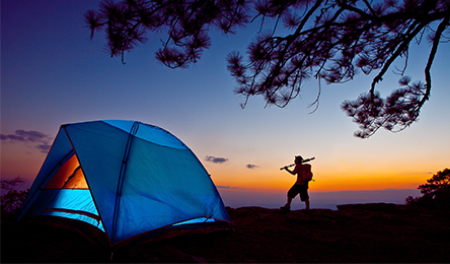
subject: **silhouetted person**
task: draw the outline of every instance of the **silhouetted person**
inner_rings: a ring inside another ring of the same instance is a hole
[[[300,156],[296,156],[294,161],[296,165],[295,164],[295,168],[291,171],[288,167],[284,167],[285,170],[293,175],[297,175],[297,180],[295,183],[288,192],[287,195],[287,202],[285,206],[281,207],[281,209],[286,211],[290,211],[290,206],[293,198],[294,199],[298,193],[299,195],[300,193],[300,200],[305,203],[306,207],[305,209],[309,210],[310,203],[309,202],[308,188],[308,183],[309,181],[304,179],[302,166],[303,158]]]

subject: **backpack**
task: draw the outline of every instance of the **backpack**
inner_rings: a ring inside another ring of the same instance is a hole
[[[311,165],[309,164],[302,164],[302,178],[304,181],[308,181],[308,182],[312,180],[313,176],[313,174],[311,170]]]

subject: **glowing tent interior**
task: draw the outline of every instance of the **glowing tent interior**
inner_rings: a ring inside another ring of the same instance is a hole
[[[211,178],[199,160],[185,144],[169,132],[159,127],[132,121],[109,120],[111,121],[96,121],[62,125],[56,138],[36,178],[22,207],[18,220],[35,216],[53,216],[74,219],[88,223],[105,232],[112,246],[131,238],[163,229],[186,227],[190,225],[210,225],[216,223],[225,223],[229,225],[230,221],[222,200]]]

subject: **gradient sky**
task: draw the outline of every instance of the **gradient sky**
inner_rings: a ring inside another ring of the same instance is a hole
[[[356,99],[359,94],[368,91],[373,76],[358,75],[354,81],[337,85],[323,85],[318,110],[312,114],[309,106],[317,97],[318,85],[316,79],[305,83],[300,97],[285,108],[267,107],[261,97],[251,97],[245,110],[239,107],[245,99],[232,93],[236,83],[226,69],[225,55],[235,50],[243,52],[259,28],[258,22],[235,35],[226,36],[219,32],[212,31],[212,47],[205,51],[200,61],[187,69],[170,69],[155,61],[155,53],[165,35],[148,35],[149,41],[127,55],[125,65],[117,58],[111,58],[104,49],[106,42],[102,33],[90,40],[90,31],[84,25],[83,14],[90,9],[98,9],[99,0],[1,0],[1,178],[7,179],[19,176],[27,180],[26,185],[31,185],[61,124],[96,120],[113,119],[135,120],[159,126],[171,132],[189,146],[205,166],[217,186],[232,189],[280,190],[284,193],[294,181],[294,177],[278,168],[293,162],[294,156],[317,157],[312,163],[315,180],[310,186],[311,192],[326,192],[355,191],[397,189],[415,189],[438,171],[449,167],[450,129],[448,101],[450,97],[449,76],[450,43],[440,44],[432,70],[433,86],[430,101],[426,103],[417,122],[403,132],[393,133],[381,130],[369,139],[359,139],[352,136],[358,126],[339,109],[343,100]],[[412,76],[414,80],[424,80],[424,69],[430,47],[424,40],[421,46],[412,46],[406,74]],[[391,71],[378,86],[382,95],[390,94],[391,88],[396,88],[399,77]],[[397,61],[395,65],[400,68],[404,62]]]

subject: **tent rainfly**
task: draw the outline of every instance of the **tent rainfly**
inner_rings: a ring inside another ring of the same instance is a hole
[[[56,138],[37,176],[23,205],[18,219],[36,216],[53,216],[73,219],[89,223],[106,233],[111,245],[115,245],[134,237],[160,230],[191,226],[231,223],[218,191],[202,164],[194,154],[183,142],[167,131],[159,127],[133,121],[109,120],[111,121],[95,121],[62,125]]]

